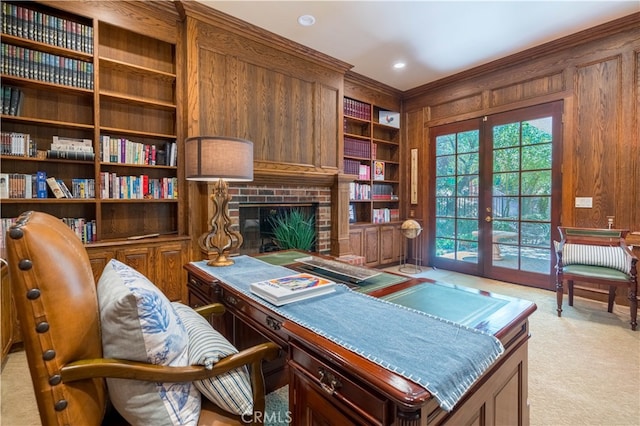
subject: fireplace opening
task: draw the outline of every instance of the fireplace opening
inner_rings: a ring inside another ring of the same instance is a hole
[[[318,236],[318,226],[317,215],[318,203],[264,203],[260,204],[239,204],[239,214],[240,232],[245,240],[239,250],[240,254],[250,255],[281,250],[274,239],[274,227],[272,221],[274,217],[281,217],[285,214],[293,210],[298,210],[306,216],[313,215],[314,219],[313,225],[316,233],[316,241],[310,251],[317,251]]]

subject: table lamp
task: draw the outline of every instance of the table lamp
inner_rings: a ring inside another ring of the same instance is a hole
[[[231,221],[229,217],[228,204],[232,197],[228,194],[228,182],[253,181],[253,143],[243,139],[227,137],[208,136],[189,137],[185,141],[185,176],[187,180],[214,182],[211,198],[213,202],[213,214],[210,220],[211,229],[199,237],[198,242],[202,250],[207,253],[209,266],[228,266],[234,263],[229,256],[230,251],[238,248],[243,244],[243,239],[240,233],[231,229]]]

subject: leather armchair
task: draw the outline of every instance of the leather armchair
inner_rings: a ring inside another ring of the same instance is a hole
[[[87,253],[78,237],[57,218],[41,212],[27,212],[22,215],[8,233],[7,244],[10,278],[31,376],[41,420],[44,425],[93,425],[106,424],[113,420],[122,425],[123,419],[109,410],[109,398],[105,378],[109,377],[158,382],[181,382],[202,380],[245,365],[249,366],[253,394],[255,419],[259,420],[265,406],[265,387],[262,372],[262,360],[277,357],[279,349],[274,343],[261,344],[222,359],[210,371],[203,366],[168,367],[120,359],[103,359],[99,309],[95,282]],[[242,418],[225,412],[203,397],[199,424],[208,425],[244,424]],[[224,313],[224,306],[217,304],[197,309],[203,315]]]

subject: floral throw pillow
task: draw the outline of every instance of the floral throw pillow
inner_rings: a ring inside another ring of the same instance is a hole
[[[179,366],[188,366],[188,335],[171,304],[164,294],[142,274],[117,260],[111,260],[106,266],[97,285],[102,334],[103,357],[147,362],[160,365]],[[160,383],[122,379],[106,379],[110,398],[117,411],[130,423],[138,425],[196,425],[200,411],[200,394],[192,382],[174,383]]]

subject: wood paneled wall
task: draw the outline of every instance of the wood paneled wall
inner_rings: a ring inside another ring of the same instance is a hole
[[[405,92],[404,106],[407,137],[405,152],[412,148],[420,148],[420,181],[424,183],[420,189],[419,204],[413,207],[418,218],[427,220],[429,196],[426,171],[433,167],[428,157],[429,129],[434,126],[482,116],[556,100],[564,100],[563,131],[563,167],[561,221],[565,226],[607,227],[607,216],[615,216],[615,226],[640,231],[640,158],[638,122],[640,111],[640,13],[638,13],[494,62],[460,74]],[[593,209],[575,208],[575,197],[593,197]],[[429,254],[425,253],[425,263]]]
[[[258,183],[281,183],[334,186],[341,166],[342,140],[342,104],[344,75],[349,65],[299,46],[231,17],[193,2],[184,2],[185,12],[186,91],[187,95],[186,132],[187,136],[206,135],[229,136],[247,139],[254,143],[254,181]],[[199,235],[207,229],[207,217],[191,217],[192,235]],[[196,205],[208,202],[201,198],[201,191],[193,190],[190,204]],[[346,208],[335,223],[348,222]],[[348,240],[348,232],[342,238]]]

